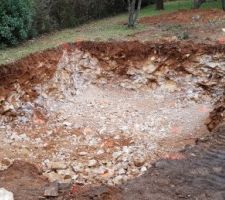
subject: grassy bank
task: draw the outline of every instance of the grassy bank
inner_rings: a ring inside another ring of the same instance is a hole
[[[49,34],[26,42],[18,47],[5,49],[0,51],[0,64],[7,63],[25,56],[31,53],[54,47],[67,42],[74,42],[82,40],[97,40],[95,41],[113,39],[120,40],[124,40],[130,38],[126,36],[128,36],[135,33],[140,31],[145,30],[145,26],[140,25],[135,29],[128,29],[125,25],[127,18],[127,13],[108,18],[87,23],[87,24],[71,29],[67,29]],[[165,2],[165,11],[156,11],[154,5],[149,6],[145,8],[141,11],[141,17],[149,16],[158,15],[165,13],[172,12],[182,9],[191,9],[192,5],[192,0],[185,0],[183,1],[179,1]],[[203,4],[202,8],[220,8],[220,3],[211,0]]]

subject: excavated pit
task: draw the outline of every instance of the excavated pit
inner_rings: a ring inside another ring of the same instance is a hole
[[[23,160],[37,165],[43,170],[43,174],[51,181],[57,180],[61,183],[91,184],[95,185],[100,184],[115,185],[120,184],[143,174],[149,169],[156,160],[164,158],[171,159],[184,159],[185,155],[179,152],[189,145],[194,145],[197,138],[203,137],[223,121],[223,110],[220,104],[210,115],[213,120],[209,121],[209,113],[213,110],[215,102],[223,102],[225,78],[225,62],[224,47],[219,45],[209,45],[186,43],[163,43],[117,42],[109,43],[82,42],[74,44],[66,44],[54,49],[31,55],[11,64],[0,66],[0,114],[0,170],[5,170],[16,160]]]

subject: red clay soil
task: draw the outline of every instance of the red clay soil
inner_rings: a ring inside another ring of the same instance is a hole
[[[221,45],[215,45],[195,44],[191,42],[171,42],[155,43],[147,42],[143,43],[136,41],[132,41],[130,42],[117,42],[109,43],[101,42],[97,43],[93,42],[82,42],[77,45],[81,50],[86,51],[98,59],[105,71],[111,71],[115,74],[123,75],[127,73],[128,69],[132,66],[136,68],[142,67],[142,65],[150,56],[163,57],[167,59],[161,60],[157,63],[162,66],[169,62],[171,67],[176,67],[178,71],[181,67],[181,64],[191,60],[191,56],[195,57],[202,54],[207,53],[211,54],[217,52],[225,52],[225,46]],[[115,61],[117,64],[113,69],[111,63]]]
[[[36,91],[32,90],[32,85],[34,85],[45,81],[46,80],[51,79],[55,72],[57,64],[63,52],[59,49],[48,50],[38,53],[32,54],[16,62],[4,65],[0,65],[0,98],[7,98],[7,94],[13,90],[12,84],[19,83],[22,88],[26,92],[23,98],[26,100],[31,100],[36,97]]]
[[[114,60],[119,64],[123,65],[130,62],[140,62],[146,60],[151,55],[162,56],[166,56],[170,59],[178,60],[180,61],[186,58],[186,54],[196,54],[200,55],[204,53],[209,53],[209,54],[217,52],[224,52],[225,46],[221,45],[215,45],[195,44],[191,42],[170,42],[156,43],[148,42],[142,43],[138,41],[130,41],[128,42],[83,42],[74,45],[78,47],[78,48],[91,54],[95,57],[99,59],[102,63],[109,61]]]
[[[145,17],[140,19],[139,22],[143,24],[186,24],[194,22],[194,23],[199,22],[208,22],[211,20],[217,20],[224,19],[225,15],[224,16],[224,11],[216,9],[206,10],[196,10],[192,9],[194,10],[183,10],[171,13],[161,15],[157,16]]]
[[[145,42],[147,43],[142,43],[138,41],[124,42],[82,42],[70,44],[66,44],[59,47],[51,50],[47,50],[40,53],[32,54],[20,60],[10,64],[0,65],[0,85],[6,87],[7,84],[9,86],[13,83],[20,83],[22,86],[27,87],[30,85],[34,85],[45,81],[51,79],[56,69],[58,63],[63,53],[64,48],[69,52],[73,52],[74,49],[77,48],[88,52],[98,59],[105,68],[110,61],[116,61],[118,66],[121,68],[125,65],[135,62],[140,63],[144,62],[150,55],[163,56],[167,56],[167,58],[177,60],[175,61],[180,61],[185,59],[187,54],[197,54],[219,52],[223,52],[225,48],[223,45],[213,45],[195,44],[191,42],[177,42],[157,43]],[[1,87],[1,94],[5,94],[3,88]]]
[[[15,200],[38,200],[40,196],[43,196],[44,190],[45,187],[48,182],[47,179],[40,175],[38,168],[31,164],[25,162],[19,161],[15,161],[11,167],[10,167],[6,170],[2,172],[0,172],[0,188],[3,187],[8,190],[13,192]]]

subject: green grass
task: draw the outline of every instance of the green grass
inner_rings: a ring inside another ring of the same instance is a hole
[[[0,51],[0,64],[11,62],[27,55],[34,52],[41,51],[45,49],[55,47],[63,43],[70,42],[75,42],[81,40],[106,40],[111,39],[122,40],[129,39],[129,35],[133,34],[140,31],[145,30],[146,27],[144,25],[140,25],[134,29],[128,29],[124,24],[127,19],[127,13],[112,17],[94,21],[78,27],[71,29],[67,29],[59,31],[46,35],[40,37],[27,42],[17,47],[13,48],[8,48]],[[149,6],[145,8],[141,11],[140,17],[151,16],[176,11],[182,9],[188,9],[192,8],[192,0],[182,0],[184,1],[179,1],[165,2],[165,11],[156,11],[154,5]],[[212,0],[208,0],[208,2],[203,4],[202,8],[220,8],[221,4]]]

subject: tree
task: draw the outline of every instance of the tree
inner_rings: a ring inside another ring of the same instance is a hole
[[[128,23],[128,27],[132,27],[132,29],[135,25],[140,12],[142,1],[143,0],[128,0],[128,8],[129,14]]]
[[[201,0],[194,0],[193,2],[193,6],[195,9],[199,9],[202,3]]]
[[[225,12],[225,0],[221,0],[222,8]]]
[[[15,45],[22,41],[26,40],[29,36],[32,26],[32,18],[33,14],[32,5],[30,0],[5,0],[0,2],[0,47]]]
[[[164,1],[162,0],[156,0],[156,10],[164,10]]]

